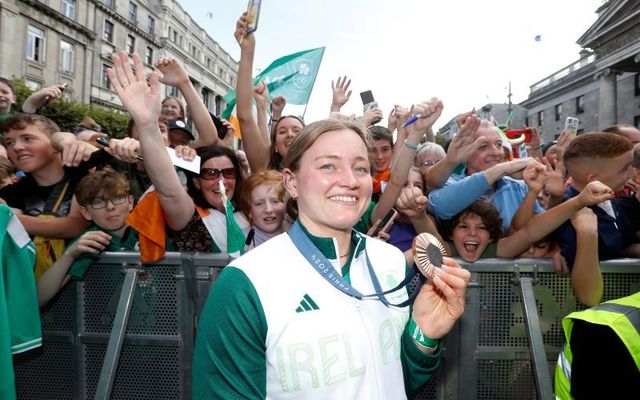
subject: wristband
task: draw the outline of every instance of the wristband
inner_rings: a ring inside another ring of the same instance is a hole
[[[541,145],[540,145],[533,147],[529,145],[526,146],[528,150],[537,150],[541,149]]]
[[[422,347],[426,350],[432,352],[436,350],[440,342],[440,339],[432,339],[423,334],[421,330],[415,321],[411,318],[409,322],[409,333],[417,344]]]
[[[405,138],[404,144],[408,149],[413,150],[417,150],[418,146],[413,144],[408,143],[406,139]]]

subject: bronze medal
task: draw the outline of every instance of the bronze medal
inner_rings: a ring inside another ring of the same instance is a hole
[[[442,267],[443,256],[447,256],[446,250],[440,241],[433,235],[429,233],[422,233],[414,238],[412,247],[412,251],[414,262],[421,273],[428,278],[432,278],[436,268]]]

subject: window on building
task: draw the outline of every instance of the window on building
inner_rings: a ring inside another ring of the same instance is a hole
[[[71,19],[75,19],[76,0],[62,0],[62,13],[67,17]]]
[[[555,121],[559,121],[561,119],[562,113],[562,108],[563,110],[562,104],[557,104],[555,107]]]
[[[543,111],[539,111],[538,114],[538,125],[541,126],[544,124],[544,113]]]
[[[192,56],[195,58],[197,58],[197,48],[194,44],[194,46],[192,46]]]
[[[634,94],[636,96],[640,96],[640,73],[636,73],[635,76],[634,81],[635,79]]]
[[[579,114],[584,112],[585,111],[584,106],[584,95],[579,95],[581,96],[576,97],[576,113]]]
[[[113,9],[115,4],[115,0],[101,0],[104,5],[112,9]]]
[[[150,47],[146,47],[145,56],[145,61],[147,65],[153,65],[153,49]]]
[[[527,117],[529,116],[525,117],[525,126],[527,126],[528,128],[529,124],[529,117]]]
[[[636,115],[638,116],[634,116],[634,126],[638,129],[640,129],[640,115]]]
[[[148,15],[147,22],[147,32],[152,35],[154,34],[155,26],[155,21],[153,17],[149,16]]]
[[[107,20],[105,20],[104,24],[103,39],[108,42],[113,42],[113,39],[114,25],[111,21]]]
[[[166,96],[170,96],[177,97],[179,93],[178,92],[178,88],[173,86],[167,85],[166,88]]]
[[[130,22],[136,23],[137,21],[137,5],[135,4],[136,3],[130,2],[128,8],[128,17]]]
[[[206,59],[206,64],[207,68],[210,68],[211,66],[211,60],[208,56]]]
[[[126,44],[126,46],[125,47],[128,54],[133,54],[135,51],[135,38],[131,35],[127,35]]]
[[[218,116],[221,112],[222,106],[222,99],[220,95],[217,95],[215,98],[215,112]]]
[[[101,79],[101,86],[106,89],[111,89],[111,87],[107,72],[107,71],[110,67],[110,66],[106,64],[102,64]]]
[[[73,72],[74,68],[74,45],[61,39],[60,44],[60,70],[64,72]]]
[[[44,62],[45,58],[45,32],[41,29],[31,25],[28,26],[27,45],[26,55],[28,59],[35,61]]]
[[[204,87],[202,89],[202,98],[206,108],[209,109],[209,103],[210,103],[209,99],[211,91],[208,88]]]
[[[29,79],[26,79],[25,84],[29,89],[35,92],[36,91],[40,90],[42,87],[42,83],[40,82]]]
[[[173,33],[173,42],[176,43],[178,42],[178,32],[174,30]]]

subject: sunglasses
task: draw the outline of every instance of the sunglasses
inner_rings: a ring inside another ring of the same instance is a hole
[[[236,178],[236,169],[232,167],[230,168],[219,169],[215,168],[205,168],[201,169],[200,174],[200,178],[207,180],[215,180],[219,178],[221,173],[224,178],[228,179],[232,179]]]

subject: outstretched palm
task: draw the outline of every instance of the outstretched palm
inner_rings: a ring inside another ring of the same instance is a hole
[[[127,52],[121,51],[113,56],[114,67],[108,70],[108,74],[110,81],[117,93],[123,104],[132,116],[136,124],[140,126],[152,124],[157,124],[161,109],[160,95],[158,89],[158,75],[154,73],[150,74],[148,84],[145,79],[143,66],[139,55],[134,52],[132,56],[136,72],[134,73],[130,63],[129,62]]]

